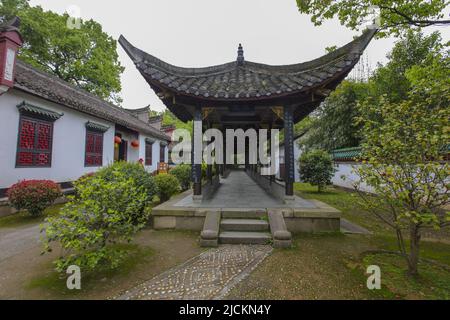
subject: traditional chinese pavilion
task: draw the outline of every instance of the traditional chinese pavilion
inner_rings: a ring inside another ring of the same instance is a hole
[[[362,35],[346,45],[320,58],[307,62],[296,64],[275,66],[257,63],[245,60],[243,47],[239,44],[237,60],[225,64],[201,68],[184,68],[169,64],[135,47],[122,36],[119,41],[140,72],[165,105],[182,121],[194,120],[203,122],[204,127],[212,127],[224,130],[228,128],[284,129],[285,161],[285,193],[286,199],[293,196],[293,189],[295,162],[293,151],[294,124],[300,121],[320,105],[323,101],[347,76],[359,60],[361,55],[375,34],[377,30],[367,30]],[[200,165],[193,165],[194,195],[202,195]]]

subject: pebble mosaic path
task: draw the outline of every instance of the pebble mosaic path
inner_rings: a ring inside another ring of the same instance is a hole
[[[260,263],[270,254],[272,247],[268,245],[221,245],[220,247],[209,250],[193,258],[182,264],[167,271],[144,283],[126,292],[116,299],[123,300],[179,300],[186,299],[199,300],[220,299],[226,295],[228,291],[240,281],[249,275],[254,268]]]

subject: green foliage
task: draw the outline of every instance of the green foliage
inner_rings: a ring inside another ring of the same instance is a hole
[[[325,101],[310,118],[312,119],[308,133],[302,141],[307,149],[322,149],[328,151],[341,148],[358,146],[361,139],[359,132],[360,126],[354,120],[359,114],[357,107],[358,101],[367,97],[369,86],[367,83],[363,83],[351,81],[344,81]]]
[[[148,189],[151,184],[138,170],[145,172],[143,168],[139,169],[138,165],[118,162],[100,170],[96,174],[84,179],[80,179],[74,183],[76,196],[70,197],[70,201],[63,207],[58,215],[50,217],[46,220],[45,232],[46,236],[44,243],[46,251],[51,251],[50,243],[59,242],[63,250],[62,256],[55,261],[57,272],[64,272],[69,265],[76,265],[85,271],[96,270],[103,267],[110,268],[116,268],[127,253],[123,250],[119,250],[112,245],[123,242],[130,242],[134,234],[145,226],[150,212],[148,206],[151,200],[151,194]],[[151,181],[151,176],[147,175]]]
[[[146,172],[142,165],[138,163],[133,162],[119,161],[110,166],[98,171],[95,175],[102,179],[106,181],[114,181],[116,172],[119,172],[133,179],[136,185],[143,188],[147,197],[145,202],[150,203],[155,195],[158,193],[158,188],[154,179],[148,172]],[[88,180],[90,178],[89,173],[87,176]]]
[[[23,180],[10,187],[7,192],[9,203],[18,210],[26,209],[31,216],[35,217],[41,215],[43,211],[53,203],[56,199],[62,195],[59,187],[55,182],[48,180]]]
[[[165,109],[163,113],[163,120],[162,124],[165,125],[175,125],[177,129],[184,129],[192,133],[193,127],[192,121],[190,121],[185,123],[178,119],[170,110],[166,109]]]
[[[406,1],[390,0],[361,0],[357,1],[351,0],[332,1],[314,0],[297,0],[297,5],[301,13],[312,15],[311,20],[316,25],[320,25],[326,20],[337,17],[342,24],[352,29],[357,29],[366,24],[370,24],[375,17],[373,7],[379,8],[379,24],[382,32],[378,33],[378,37],[387,37],[392,34],[398,35],[412,28],[421,28],[436,25],[450,24],[450,20],[443,20],[446,7],[450,2],[446,0],[435,0],[431,1],[415,0]]]
[[[371,187],[378,196],[375,200],[360,193],[365,207],[373,212],[396,231],[400,249],[407,259],[410,275],[417,275],[420,236],[423,228],[440,228],[450,224],[450,212],[444,214],[439,210],[449,203],[449,194],[448,175],[450,168],[448,162],[443,162],[443,151],[446,151],[450,138],[448,123],[450,116],[450,60],[448,53],[436,52],[427,56],[426,63],[412,67],[404,73],[411,87],[406,99],[399,102],[392,102],[385,96],[369,99],[360,105],[361,113],[362,133],[365,139],[362,145],[366,164],[357,170],[362,182]],[[405,229],[409,230],[410,249],[407,253],[402,233]]]
[[[312,150],[302,154],[299,160],[299,171],[302,181],[307,182],[313,185],[318,187],[318,191],[321,192],[325,186],[330,184],[335,170],[333,166],[333,162],[330,155],[326,152],[322,150]]]
[[[349,147],[359,146],[362,138],[360,132],[362,124],[355,119],[361,116],[360,111],[357,106],[359,102],[383,96],[391,102],[398,102],[408,98],[408,92],[412,90],[411,80],[407,78],[406,74],[408,70],[417,65],[429,65],[429,57],[434,53],[443,53],[444,47],[439,33],[433,33],[428,36],[415,32],[409,31],[400,39],[396,43],[393,49],[387,56],[389,60],[387,64],[383,66],[379,65],[378,68],[370,78],[368,83],[364,82],[344,81],[308,119],[308,133],[302,139],[301,143],[308,149],[320,148],[329,151]]]
[[[170,174],[174,175],[178,180],[180,184],[182,192],[183,191],[187,190],[190,188],[191,182],[191,166],[186,164],[180,164],[182,165],[178,165],[170,170]]]
[[[100,24],[92,20],[82,21],[79,29],[67,27],[68,14],[60,15],[50,11],[44,11],[40,6],[32,7],[25,0],[3,0],[0,7],[0,17],[6,19],[16,15],[20,17],[21,21],[20,31],[24,39],[24,44],[19,53],[20,59],[44,71],[51,73],[64,80],[114,103],[120,104],[121,100],[119,96],[121,89],[120,76],[123,70],[118,58],[117,49],[117,42],[103,31]]]
[[[426,36],[419,32],[408,31],[402,38],[397,41],[392,51],[386,56],[389,60],[385,66],[379,66],[370,80],[370,95],[379,97],[383,95],[392,102],[398,102],[408,98],[408,93],[411,89],[411,84],[409,80],[406,76],[406,71],[416,65],[421,65],[426,64],[430,54],[441,52],[443,49],[442,39],[438,31]]]
[[[154,177],[154,178],[158,188],[159,192],[158,194],[161,202],[164,202],[170,199],[171,197],[172,196],[180,191],[180,184],[178,180],[174,175],[170,174],[159,174]]]

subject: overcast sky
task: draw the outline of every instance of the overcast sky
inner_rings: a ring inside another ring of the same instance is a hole
[[[63,13],[74,5],[79,7],[82,19],[93,19],[99,22],[105,31],[116,39],[122,34],[135,46],[171,64],[188,67],[199,67],[225,63],[236,59],[238,43],[243,43],[245,60],[276,65],[296,63],[311,60],[324,54],[326,47],[343,45],[352,40],[358,32],[349,30],[340,25],[338,21],[330,21],[319,27],[315,27],[311,22],[309,16],[300,14],[297,9],[295,0],[127,0],[31,0],[31,5],[41,5],[44,9]],[[163,110],[163,105],[139,73],[120,45],[118,49],[121,64],[126,68],[122,76],[122,89],[123,107],[133,109],[149,105],[155,110]],[[393,39],[374,40],[366,52],[373,67],[380,61],[385,61],[385,55],[392,47]],[[448,29],[445,36],[449,36]]]

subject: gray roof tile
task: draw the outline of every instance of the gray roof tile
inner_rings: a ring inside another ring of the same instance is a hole
[[[54,76],[39,70],[19,60],[18,59],[15,72],[15,88],[53,102],[67,107],[123,126],[141,133],[146,134],[159,139],[170,141],[170,137],[152,127],[148,124],[138,119],[125,109],[118,107],[99,98],[58,78]]]
[[[357,62],[361,54],[375,34],[377,30],[367,30],[363,35],[339,49],[320,58],[309,62],[291,65],[273,66],[245,61],[241,64],[236,61],[220,65],[202,68],[184,68],[171,65],[138,49],[132,45],[121,35],[119,42],[142,73],[152,86],[172,91],[176,94],[193,96],[200,98],[209,98],[222,100],[237,99],[264,99],[264,97],[273,97],[305,91],[313,87],[329,80],[339,75],[350,71]]]

